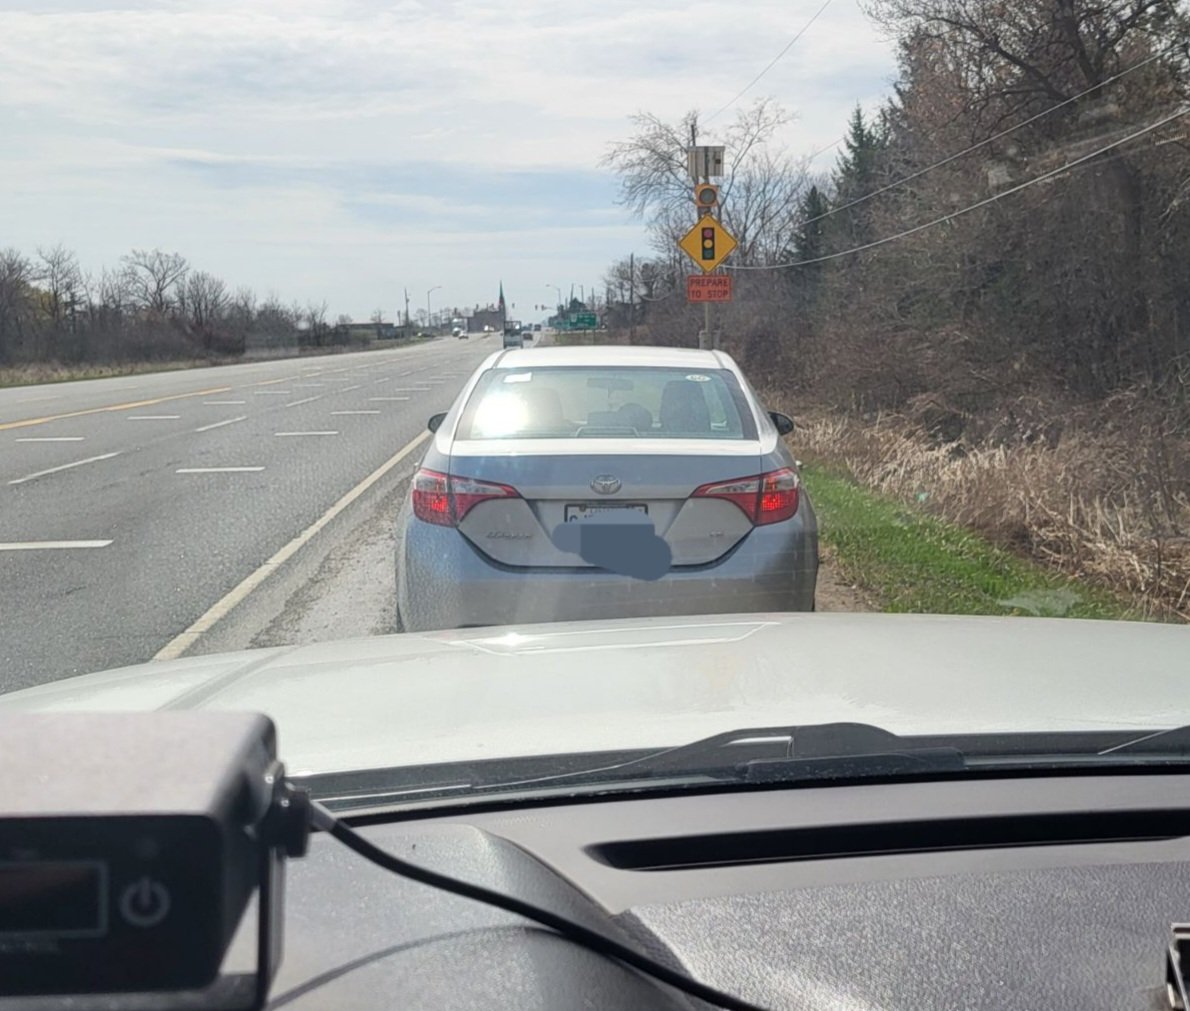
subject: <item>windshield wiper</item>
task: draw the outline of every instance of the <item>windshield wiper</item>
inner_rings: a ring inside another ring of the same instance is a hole
[[[874,725],[858,723],[833,723],[829,724],[752,728],[725,732],[623,762],[551,776],[489,785],[500,790],[530,786],[555,786],[643,779],[706,777],[713,780],[752,783],[798,781],[803,779],[869,777],[958,772],[968,767],[962,751],[952,747],[923,747]]]

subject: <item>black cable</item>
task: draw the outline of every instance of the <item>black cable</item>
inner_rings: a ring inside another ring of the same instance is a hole
[[[450,877],[408,862],[385,851],[335,817],[321,805],[313,803],[313,823],[362,857],[388,871],[440,890],[492,906],[541,924],[582,946],[602,956],[615,959],[654,979],[710,1004],[732,1011],[768,1011],[763,1008],[688,977],[614,940],[564,917],[509,895]]]

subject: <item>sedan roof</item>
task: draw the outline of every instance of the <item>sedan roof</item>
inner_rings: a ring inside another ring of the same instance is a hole
[[[594,346],[513,349],[501,354],[493,364],[493,368],[544,368],[554,366],[620,366],[719,369],[732,368],[727,356],[715,351],[677,348],[598,345]]]

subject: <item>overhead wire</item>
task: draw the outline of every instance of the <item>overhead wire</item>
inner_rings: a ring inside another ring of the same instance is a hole
[[[824,0],[823,4],[818,9],[777,55],[742,89],[728,102],[720,108],[704,122],[708,124],[733,105],[756,84],[776,65],[815,22],[824,11],[829,7],[833,0]]]
[[[963,157],[1009,135],[1106,86],[1160,59],[1176,48],[1176,44],[1168,47],[1100,82],[1018,123],[931,164],[893,181],[873,191],[805,220],[802,224],[809,224],[826,218],[863,203]],[[814,153],[811,158],[820,154],[821,150]]]
[[[952,220],[1020,192],[1025,189],[1065,173],[1103,154],[1122,146],[1190,113],[1190,107],[1183,107],[1176,112],[1063,165],[975,203],[900,232],[858,246],[817,257],[792,262],[766,265],[740,266],[724,265],[726,269],[737,271],[752,271],[789,269],[841,258],[891,243]]]

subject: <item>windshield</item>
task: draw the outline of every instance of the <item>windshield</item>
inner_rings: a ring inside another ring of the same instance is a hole
[[[670,368],[617,368],[609,366],[530,369],[493,369],[485,372],[465,404],[457,436],[460,440],[521,438],[628,437],[745,439],[757,437],[753,414],[732,374],[724,371],[692,372]]]
[[[954,775],[1063,758],[1147,767],[1185,757],[1116,745],[1190,720],[1190,44],[1189,0],[804,0],[707,7],[665,0],[579,0],[547,6],[332,0],[0,0],[0,541],[0,714],[35,709],[249,708],[275,718],[290,766],[330,791],[471,798],[709,779],[723,789],[856,773]],[[797,750],[808,726],[864,725],[886,735],[874,754],[839,734],[839,755]],[[723,734],[774,736],[757,752]]]

